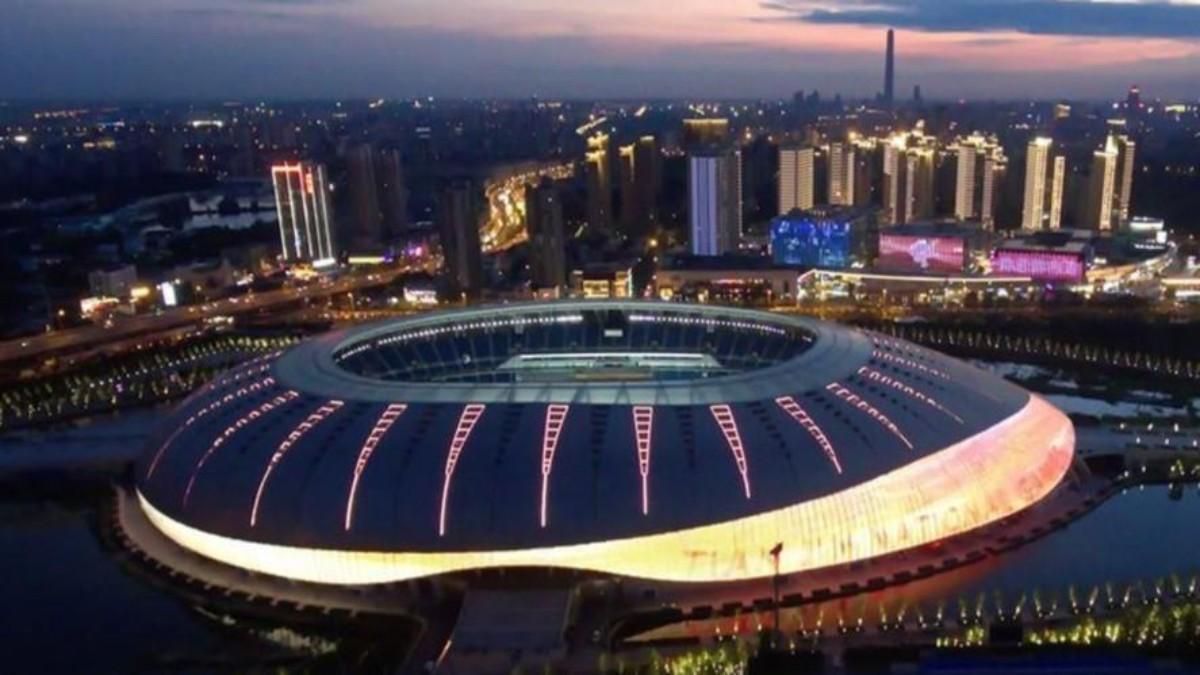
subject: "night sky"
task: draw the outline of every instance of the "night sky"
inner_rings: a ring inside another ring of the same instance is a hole
[[[786,97],[796,88],[855,97],[874,95],[881,87],[884,29],[892,25],[898,32],[897,94],[905,97],[917,83],[928,98],[1115,98],[1135,82],[1150,96],[1195,98],[1200,91],[1200,0],[1175,1],[1001,0],[449,0],[5,0],[0,21],[0,97],[88,99],[405,97],[423,95],[465,97]]]

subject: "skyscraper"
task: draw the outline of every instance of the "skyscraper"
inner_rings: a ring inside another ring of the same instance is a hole
[[[810,147],[790,147],[784,146],[779,149],[778,212],[783,215],[794,209],[809,210],[814,206],[814,173],[815,151]]]
[[[883,101],[886,107],[891,108],[894,103],[894,29],[888,29],[887,34],[885,65],[885,75]]]
[[[652,230],[656,221],[656,210],[661,182],[661,170],[657,144],[653,136],[644,136],[618,149],[618,172],[620,196],[620,206],[619,221],[622,232],[631,237],[641,236]]]
[[[934,214],[935,156],[934,148],[926,147],[908,148],[905,159],[907,163],[904,188],[905,202],[903,223],[931,218]]]
[[[1052,142],[1050,138],[1038,136],[1031,139],[1027,146],[1022,222],[1022,230],[1033,231],[1042,229],[1043,219],[1046,205],[1047,183],[1047,168]]]
[[[853,147],[849,143],[841,142],[830,143],[828,155],[828,185],[827,200],[830,205],[850,206],[854,204],[854,191],[855,153]]]
[[[638,194],[636,184],[636,143],[630,143],[618,147],[618,180],[620,201],[618,222],[622,233],[631,234],[640,218],[638,213]]]
[[[728,118],[691,118],[683,120],[683,148],[688,151],[699,149],[728,142],[730,133],[730,126]]]
[[[603,133],[598,133],[588,138],[585,159],[586,195],[586,216],[590,226],[606,231],[611,230],[612,192],[612,159],[610,155],[609,136]]]
[[[880,146],[874,140],[854,139],[854,166],[853,205],[865,207],[880,204],[880,187],[879,180],[882,163]]]
[[[918,131],[894,134],[883,143],[882,223],[888,225],[902,224],[931,217],[934,213],[936,140]]]
[[[473,182],[468,179],[458,179],[452,181],[443,188],[438,198],[437,221],[448,289],[452,298],[472,297],[477,296],[482,287],[482,253],[479,228],[482,198]]]
[[[525,193],[525,203],[526,225],[530,240],[531,279],[534,287],[544,289],[561,287],[567,282],[563,213],[559,192],[553,181],[544,177],[539,184],[527,186]]]
[[[346,241],[348,247],[359,252],[374,252],[386,248],[407,224],[407,192],[404,182],[403,168],[399,151],[393,148],[377,149],[372,143],[359,143],[346,151],[347,171],[347,187],[350,220]]]
[[[382,243],[382,220],[379,201],[378,184],[375,168],[375,154],[373,146],[369,143],[361,143],[348,149],[346,154],[347,182],[350,222],[344,242],[353,252],[363,252],[372,250]]]
[[[742,232],[741,152],[733,148],[699,152],[689,155],[689,198],[690,250],[693,255],[719,255],[735,250],[739,243]]]
[[[406,186],[401,153],[397,148],[384,148],[379,151],[377,158],[377,170],[378,190],[383,232],[386,242],[390,242],[408,226],[408,191]]]
[[[323,165],[306,161],[293,164],[286,163],[272,167],[272,180],[275,194],[283,260],[290,262],[307,260],[316,263],[332,262],[337,254],[333,240],[330,219],[329,190]]]
[[[1115,140],[1111,135],[1106,138],[1104,148],[1094,151],[1088,185],[1083,226],[1094,230],[1107,230],[1112,229],[1115,198],[1115,183],[1118,159],[1120,154]]]
[[[639,138],[634,147],[634,179],[637,195],[636,216],[639,221],[635,223],[634,234],[640,235],[653,230],[657,221],[657,210],[662,182],[662,166],[660,153],[655,137],[647,135]]]
[[[1135,168],[1135,155],[1136,145],[1134,141],[1126,136],[1119,136],[1116,140],[1118,155],[1116,174],[1117,187],[1115,196],[1116,200],[1114,219],[1114,227],[1125,227],[1130,219],[1130,209],[1132,186]]]
[[[904,215],[902,206],[901,189],[906,163],[902,161],[905,150],[905,144],[902,138],[894,137],[886,141],[883,147],[883,184],[882,188],[883,224],[894,225],[904,222]]]
[[[956,160],[954,203],[954,216],[960,221],[977,220],[987,229],[991,229],[994,225],[997,189],[996,184],[997,177],[1003,172],[1006,162],[1002,149],[996,139],[978,134],[957,138],[953,148]]]
[[[1060,154],[1053,157],[1053,168],[1048,199],[1049,205],[1048,230],[1058,230],[1061,226],[1064,188],[1066,179],[1066,157]]]

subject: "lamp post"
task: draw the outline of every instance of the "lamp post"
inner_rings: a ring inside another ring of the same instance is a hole
[[[773,560],[774,570],[772,582],[773,590],[773,632],[772,645],[777,648],[776,639],[782,638],[782,633],[780,627],[780,557],[783,547],[783,543],[779,542],[770,550],[770,554]]]

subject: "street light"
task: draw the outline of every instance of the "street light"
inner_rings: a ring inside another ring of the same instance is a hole
[[[782,635],[780,627],[780,558],[783,547],[783,543],[779,542],[769,551],[773,561],[774,570],[772,583],[773,587],[773,626],[772,647],[778,647],[777,638],[781,641]]]

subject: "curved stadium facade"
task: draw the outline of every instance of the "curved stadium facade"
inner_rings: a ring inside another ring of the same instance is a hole
[[[565,302],[480,308],[425,315],[332,333],[233,369],[182,404],[152,439],[137,469],[139,502],[151,522],[174,542],[212,559],[258,572],[317,583],[365,585],[491,567],[558,567],[670,582],[716,583],[768,577],[776,570],[769,551],[784,542],[778,570],[791,573],[839,565],[933,543],[1002,519],[1038,502],[1059,484],[1074,457],[1074,432],[1068,418],[1040,398],[967,364],[893,338],[802,318],[729,308],[636,302]]]

